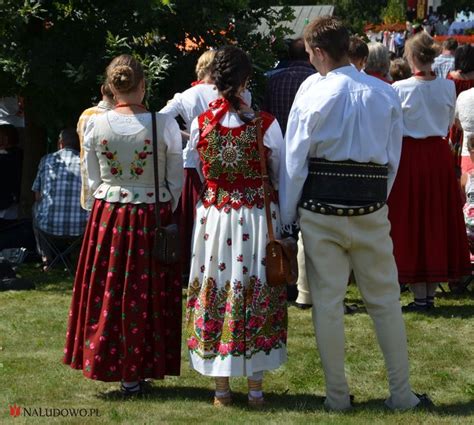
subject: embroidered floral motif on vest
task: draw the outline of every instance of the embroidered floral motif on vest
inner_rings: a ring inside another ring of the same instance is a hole
[[[256,138],[256,126],[252,124],[247,124],[234,128],[227,128],[218,124],[205,137],[200,139],[197,147],[203,166],[203,173],[206,179],[206,188],[202,197],[202,202],[206,207],[213,205],[220,209],[226,205],[238,210],[241,206],[263,208],[263,191],[258,148]],[[212,118],[212,112],[208,111],[199,117],[199,129],[205,128]],[[267,114],[263,115],[263,130],[265,131],[274,119]],[[271,197],[276,201],[276,195],[273,190]],[[266,147],[266,155],[270,153]]]

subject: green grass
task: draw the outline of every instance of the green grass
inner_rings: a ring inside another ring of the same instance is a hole
[[[110,424],[184,424],[188,423],[215,424],[371,424],[474,424],[474,298],[472,293],[462,295],[440,294],[437,312],[431,315],[405,314],[409,341],[412,386],[417,392],[428,392],[438,407],[432,412],[391,412],[384,409],[383,400],[387,395],[387,385],[382,356],[376,344],[372,324],[365,312],[346,317],[346,367],[351,389],[356,398],[355,408],[349,414],[326,413],[322,406],[324,384],[319,357],[316,349],[310,311],[302,311],[289,307],[289,362],[276,371],[266,374],[265,385],[267,407],[261,412],[250,411],[246,406],[246,381],[240,377],[232,381],[232,389],[236,394],[234,407],[218,410],[211,405],[212,381],[190,370],[186,353],[182,351],[182,376],[156,382],[150,395],[143,399],[124,401],[117,395],[117,384],[97,382],[85,379],[81,373],[61,364],[67,316],[71,295],[72,281],[60,272],[45,275],[28,266],[22,269],[22,275],[35,281],[38,288],[34,291],[0,293],[0,424]],[[99,409],[100,416],[89,418],[49,418],[26,417],[10,418],[8,406],[14,403],[22,407],[73,408]],[[361,303],[357,289],[351,285],[348,295],[349,302]],[[410,295],[404,294],[401,301],[407,304]]]

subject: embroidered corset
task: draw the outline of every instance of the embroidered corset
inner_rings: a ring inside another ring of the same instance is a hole
[[[205,188],[201,197],[203,204],[206,208],[213,205],[219,209],[225,206],[238,209],[242,206],[264,208],[264,196],[261,173],[260,158],[256,136],[258,127],[252,123],[233,128],[227,128],[218,123],[205,137],[200,136],[197,148],[202,164],[205,180]],[[212,111],[207,111],[198,117],[200,130],[206,127],[209,122],[213,117]],[[274,118],[269,114],[261,113],[263,133],[269,127]],[[277,202],[277,197],[273,188],[270,195],[271,202]],[[265,147],[265,153],[267,157],[270,151]]]

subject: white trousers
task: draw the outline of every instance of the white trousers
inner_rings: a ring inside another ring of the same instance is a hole
[[[389,209],[385,206],[372,214],[354,217],[325,216],[299,208],[300,223],[305,249],[306,268],[313,305],[313,317],[317,343],[324,371],[326,384],[326,407],[336,410],[343,410],[350,407],[350,396],[344,369],[344,319],[343,302],[347,289],[348,278],[352,267],[360,291],[368,312],[374,323],[378,341],[383,353],[388,374],[390,396],[385,402],[387,406],[393,409],[408,409],[418,404],[419,400],[412,392],[409,382],[409,369],[406,334],[399,300],[400,292],[397,272],[390,235],[390,226],[387,215]]]

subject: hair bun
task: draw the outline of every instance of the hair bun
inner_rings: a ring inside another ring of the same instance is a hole
[[[135,84],[134,71],[130,66],[126,65],[118,65],[112,70],[111,81],[112,86],[116,89],[121,92],[126,92],[132,88]]]

